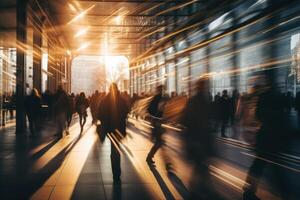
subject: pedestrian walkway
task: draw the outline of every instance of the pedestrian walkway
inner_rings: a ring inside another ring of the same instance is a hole
[[[110,141],[108,137],[102,145],[96,132],[96,127],[92,125],[90,117],[82,134],[80,134],[80,127],[76,117],[70,129],[70,135],[65,136],[60,141],[55,138],[55,125],[50,123],[38,138],[32,138],[21,136],[16,138],[13,127],[5,130],[0,130],[0,185],[1,199],[56,199],[60,200],[69,199],[149,199],[185,199],[188,194],[189,183],[193,175],[191,165],[185,158],[179,134],[169,133],[165,135],[167,142],[165,152],[159,151],[155,158],[155,166],[148,166],[145,160],[148,152],[152,146],[150,136],[140,124],[131,120],[127,128],[128,135],[120,146],[122,175],[120,184],[113,183],[110,159]],[[242,188],[245,183],[247,168],[231,164],[223,160],[216,160],[210,165],[214,186],[224,199],[242,199]],[[258,193],[266,199],[278,199],[263,183]],[[174,166],[174,173],[167,173],[164,160],[166,153]],[[238,152],[232,147],[223,145],[223,154],[235,157]],[[247,167],[252,162],[250,158],[243,161]]]
[[[140,135],[132,135],[132,132],[124,141],[120,149],[122,151],[121,166],[122,168],[121,185],[113,184],[110,160],[110,142],[108,137],[102,145],[96,132],[96,127],[91,125],[90,118],[81,136],[78,122],[70,128],[70,135],[66,136],[62,139],[58,140],[53,136],[54,130],[44,131],[42,137],[32,139],[25,137],[18,138],[16,139],[13,128],[1,133],[0,190],[3,199],[71,199],[166,199],[182,199],[182,197],[168,179],[167,174],[161,159],[157,159],[157,166],[150,168],[144,160],[151,146],[151,142]]]

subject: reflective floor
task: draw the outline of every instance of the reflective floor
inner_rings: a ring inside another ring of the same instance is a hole
[[[128,136],[120,147],[122,154],[121,162],[122,174],[120,184],[113,184],[110,160],[110,142],[108,137],[102,145],[96,132],[96,128],[89,120],[82,134],[79,134],[80,130],[76,117],[69,134],[59,141],[54,135],[54,124],[49,123],[46,130],[42,132],[40,138],[15,137],[13,126],[1,130],[0,161],[0,185],[1,199],[124,199],[187,199],[190,179],[193,175],[191,165],[185,158],[180,140],[180,135],[171,132],[166,135],[166,146],[165,151],[160,151],[155,157],[155,165],[149,166],[145,160],[147,154],[152,144],[149,136],[140,125],[142,123],[131,119],[127,130]],[[248,168],[251,164],[254,156],[251,152],[244,149],[244,147],[235,145],[231,140],[220,141],[223,158],[216,158],[210,166],[214,186],[223,199],[242,199],[242,189]],[[281,167],[281,172],[289,174],[287,183],[295,184],[288,187],[296,191],[300,172],[299,166],[290,166],[286,164]],[[280,199],[277,191],[272,191],[266,182],[262,180],[257,194],[264,199]],[[173,173],[167,173],[165,162],[166,158],[173,163]]]

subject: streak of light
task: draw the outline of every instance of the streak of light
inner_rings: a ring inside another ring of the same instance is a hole
[[[85,34],[86,34],[89,28],[89,27],[82,29],[77,32],[74,36],[74,38],[76,38]]]
[[[156,14],[155,16],[161,15],[165,13],[180,9],[196,2],[198,2],[198,0],[193,0],[188,2],[175,6],[170,8],[162,11]]]
[[[72,10],[73,12],[77,12],[77,10],[73,4],[69,3],[68,4],[68,5],[71,11]]]
[[[79,51],[87,48],[90,44],[89,42],[83,44],[75,51]]]
[[[271,163],[278,166],[285,168],[289,170],[294,171],[298,173],[300,173],[300,170],[284,165],[270,160],[262,157],[260,156],[255,155],[244,152],[241,152],[241,153],[250,157],[259,159],[269,163]]]
[[[91,6],[85,10],[80,13],[68,22],[67,24],[70,24],[75,21],[82,17],[89,11],[95,7],[95,4]]]

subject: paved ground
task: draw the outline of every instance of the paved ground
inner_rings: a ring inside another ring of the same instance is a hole
[[[110,141],[108,137],[103,144],[99,141],[97,133],[89,120],[82,135],[78,134],[80,129],[76,118],[70,130],[71,134],[58,141],[54,136],[55,128],[54,124],[49,123],[39,138],[15,137],[13,126],[0,130],[0,185],[1,199],[126,199],[183,199],[187,197],[190,179],[193,175],[191,164],[185,158],[180,138],[180,134],[171,132],[166,135],[167,144],[165,152],[161,151],[155,158],[156,163],[155,167],[149,167],[144,160],[152,144],[147,130],[143,124],[137,121],[131,121],[127,129],[128,135],[121,146],[122,156],[122,180],[120,185],[113,184],[110,161]],[[241,199],[244,182],[247,170],[253,159],[252,152],[244,146],[238,146],[234,141],[226,140],[219,140],[219,148],[223,150],[221,152],[222,159],[218,158],[210,165],[213,176],[214,185],[216,189],[224,199]],[[263,179],[260,185],[259,195],[265,197],[262,199],[280,199],[277,191],[273,192]],[[298,183],[300,171],[298,166],[291,166],[290,164],[277,162],[283,165],[282,170],[292,176],[291,182]],[[165,168],[164,158],[168,157],[174,165],[174,174],[168,174]]]

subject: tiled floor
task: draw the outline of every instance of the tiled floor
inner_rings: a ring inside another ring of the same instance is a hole
[[[160,155],[156,156],[157,166],[150,169],[145,161],[145,157],[151,146],[151,142],[142,135],[134,133],[134,129],[128,132],[132,133],[123,141],[121,162],[122,172],[122,180],[120,185],[113,184],[110,160],[110,142],[108,138],[103,144],[100,142],[94,126],[88,122],[82,135],[79,135],[79,128],[78,123],[74,123],[70,130],[70,135],[66,136],[62,140],[57,140],[53,135],[55,130],[53,124],[46,130],[42,132],[42,137],[32,139],[25,137],[16,137],[14,133],[14,127],[6,129],[2,129],[0,134],[0,185],[1,199],[56,199],[60,200],[67,199],[164,199],[182,199],[182,195],[171,182],[167,175],[162,159]],[[188,180],[187,176],[184,180]]]

